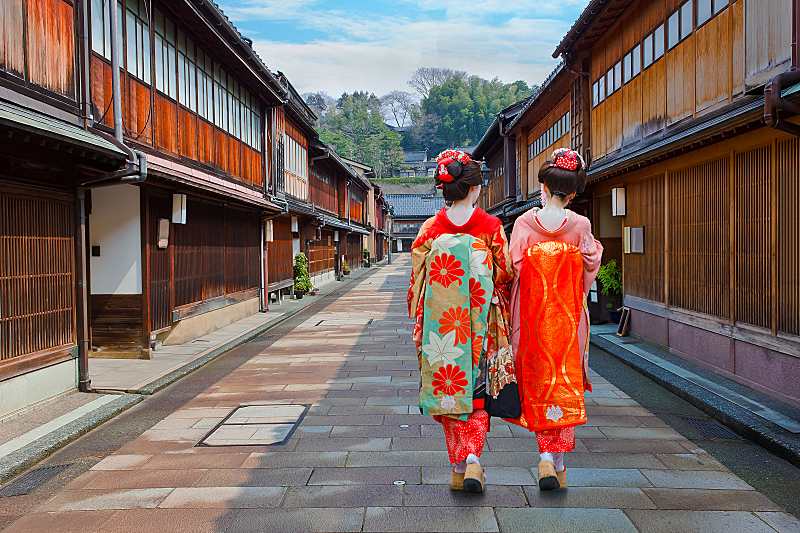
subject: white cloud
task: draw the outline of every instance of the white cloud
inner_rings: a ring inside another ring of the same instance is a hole
[[[540,83],[555,66],[551,53],[572,22],[563,16],[565,6],[582,7],[587,0],[531,0],[513,1],[493,0],[471,4],[457,0],[406,0],[422,12],[416,20],[408,18],[409,9],[398,9],[399,15],[370,17],[362,13],[325,10],[322,3],[311,0],[249,0],[225,9],[235,20],[269,19],[293,22],[304,28],[316,30],[324,37],[307,42],[296,43],[258,38],[269,34],[265,31],[252,35],[256,49],[270,67],[284,72],[300,92],[323,90],[334,96],[357,90],[368,90],[380,95],[396,89],[408,90],[407,81],[419,66],[441,66],[462,70],[487,78],[498,77],[505,81],[524,80],[530,83]],[[424,12],[430,9],[446,9],[448,17],[426,17]],[[503,14],[493,23],[485,20],[491,14]]]

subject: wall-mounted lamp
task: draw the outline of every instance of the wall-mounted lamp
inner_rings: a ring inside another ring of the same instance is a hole
[[[626,191],[624,187],[619,187],[617,188],[613,188],[611,192],[612,196],[612,216],[626,216]]]
[[[488,165],[484,161],[481,165],[482,183],[483,186],[486,187],[490,184],[491,178],[491,174],[492,172]]]
[[[274,242],[274,225],[272,220],[265,221],[265,242]]]
[[[172,211],[172,222],[178,224],[187,224],[187,194],[173,194],[172,197],[173,202]]]
[[[339,235],[339,231],[337,230],[338,231],[334,231],[334,242],[339,242],[340,238]]]
[[[165,249],[168,247],[169,235],[169,225],[170,223],[168,219],[162,218],[158,220],[158,236],[157,247],[160,249]]]

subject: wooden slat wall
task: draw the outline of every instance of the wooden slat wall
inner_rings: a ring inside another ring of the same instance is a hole
[[[730,271],[730,234],[729,221],[730,203],[729,184],[730,160],[726,157],[693,166],[682,170],[670,172],[668,177],[670,193],[669,206],[669,305],[718,317],[729,317]]]
[[[148,198],[149,266],[150,331],[155,331],[168,327],[172,324],[171,317],[170,291],[171,267],[170,252],[169,248],[162,249],[157,247],[159,219],[171,219],[172,206],[170,197],[152,194]],[[169,241],[171,246],[174,235],[169,235]]]
[[[260,284],[260,248],[259,244],[260,234],[259,217],[253,212],[243,211],[227,208],[225,215],[225,252],[224,288],[226,295],[254,288],[258,288]]]
[[[240,211],[228,206],[190,198],[187,208],[187,224],[173,224],[174,236],[174,266],[175,308],[258,287],[260,275],[259,218],[255,212]]]
[[[351,270],[354,270],[362,266],[363,250],[363,240],[361,235],[355,234],[349,234],[347,238],[345,250],[347,261]]]
[[[123,125],[126,135],[140,142],[147,144],[152,144],[152,118],[150,110],[151,105],[151,90],[149,86],[130,76],[126,76],[126,90],[123,99]]]
[[[571,109],[571,96],[567,95],[552,109],[529,131],[525,145],[521,153],[522,155],[520,161],[527,162],[527,191],[528,197],[540,189],[538,178],[538,172],[541,167],[551,156],[553,151],[557,148],[571,146],[571,136],[570,132],[566,132],[562,137],[556,140],[539,154],[535,154],[533,159],[528,160],[527,153],[527,146],[536,140],[545,132],[561,117]]]
[[[92,346],[113,350],[137,350],[142,348],[144,343],[142,301],[142,295],[138,294],[94,294],[90,296],[91,316],[91,334]]]
[[[336,247],[333,241],[333,234],[327,231],[323,232],[322,239],[311,241],[308,251],[309,267],[310,274],[318,274],[332,271],[335,267],[336,255]]]
[[[800,205],[800,139],[779,140],[776,148],[777,209],[778,246],[777,250],[778,266],[777,274],[778,278],[777,327],[779,331],[793,335],[800,335],[800,217],[797,210]]]
[[[490,209],[505,200],[505,174],[503,153],[501,148],[498,152],[492,155],[489,159],[488,163],[491,173],[491,179],[488,186],[483,189],[481,196],[482,207],[486,210]]]
[[[624,256],[624,293],[655,301],[664,302],[664,240],[665,236],[664,217],[664,175],[660,174],[629,184],[626,189],[627,209],[624,225],[633,227],[644,226],[645,242],[645,254],[629,254]]]
[[[71,98],[75,98],[75,42],[73,5],[63,0],[28,0],[26,8],[27,16],[26,44],[28,51],[28,77],[29,81],[64,96]]]
[[[771,160],[772,154],[771,145],[735,155],[736,212],[736,248],[735,252],[736,274],[736,321],[767,328],[771,328],[771,211],[770,190],[772,170]]]
[[[351,184],[351,196],[349,200],[349,212],[351,221],[364,224],[366,223],[365,216],[366,215],[365,210],[365,193],[358,189],[354,189]]]
[[[793,0],[771,0],[767,1],[739,0],[745,3],[746,26],[745,41],[745,68],[746,84],[751,87],[764,83],[779,72],[786,69],[791,59],[792,27],[791,17]]]
[[[75,277],[74,266],[74,208],[70,201],[0,190],[0,360],[18,358],[45,350],[75,343],[74,306]]]
[[[592,109],[591,137],[593,160],[599,160],[621,148],[636,143],[672,124],[713,111],[745,94],[745,90],[761,85],[778,73],[789,68],[791,53],[791,0],[758,1],[732,0],[728,7],[699,27],[695,27],[691,35],[671,50],[665,50],[665,56],[643,71],[620,90]],[[657,26],[666,22],[671,12],[683,3],[678,0],[642,0],[631,6],[620,19],[592,49],[591,79],[593,83]]]
[[[112,71],[110,65],[95,54],[92,54],[91,61],[91,86],[92,102],[95,108],[94,115],[94,119],[108,127],[113,127],[112,83]]]
[[[334,214],[337,214],[338,204],[338,196],[336,184],[336,180],[327,168],[315,168],[312,169],[310,191],[312,203],[319,208]],[[321,176],[327,176],[326,180]]]
[[[174,101],[158,92],[155,97],[155,147],[172,154],[178,154],[178,118],[177,105]]]
[[[24,23],[23,10],[23,0],[4,0],[0,5],[0,51],[0,68],[23,78],[25,71],[25,53],[22,39]]]
[[[273,220],[273,241],[268,244],[268,278],[270,284],[282,282],[288,280],[293,279],[293,256],[291,226],[291,222],[289,218],[279,218]]]

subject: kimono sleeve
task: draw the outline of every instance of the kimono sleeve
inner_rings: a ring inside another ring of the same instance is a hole
[[[495,293],[503,302],[507,302],[510,296],[511,287],[514,277],[514,271],[512,261],[509,250],[509,246],[505,231],[501,224],[492,239],[491,251],[494,267],[493,276],[493,280],[495,288]]]
[[[583,256],[584,270],[584,292],[588,293],[598,273],[602,261],[603,247],[601,243],[593,236],[592,231],[591,224],[588,219],[583,219],[581,226],[580,249]]]
[[[430,239],[426,238],[433,221],[433,219],[429,219],[422,226],[412,246],[411,254],[412,268],[410,283],[407,296],[408,310],[409,318],[417,318],[417,310],[422,308],[425,280],[427,276],[426,267],[427,256],[430,251]]]

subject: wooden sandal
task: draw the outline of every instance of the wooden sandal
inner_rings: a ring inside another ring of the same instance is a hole
[[[467,465],[466,471],[464,475],[463,484],[463,488],[465,492],[474,493],[481,493],[484,491],[485,479],[485,474],[480,464],[471,463]]]
[[[455,471],[451,471],[450,489],[453,491],[464,491],[464,480],[465,474],[456,472]]]
[[[556,475],[558,480],[559,486],[560,489],[564,489],[568,487],[567,480],[566,466],[563,471],[559,472],[557,470]]]
[[[556,471],[555,470],[554,463],[550,461],[540,461],[538,467],[538,483],[541,491],[548,491],[560,489],[559,479]]]

